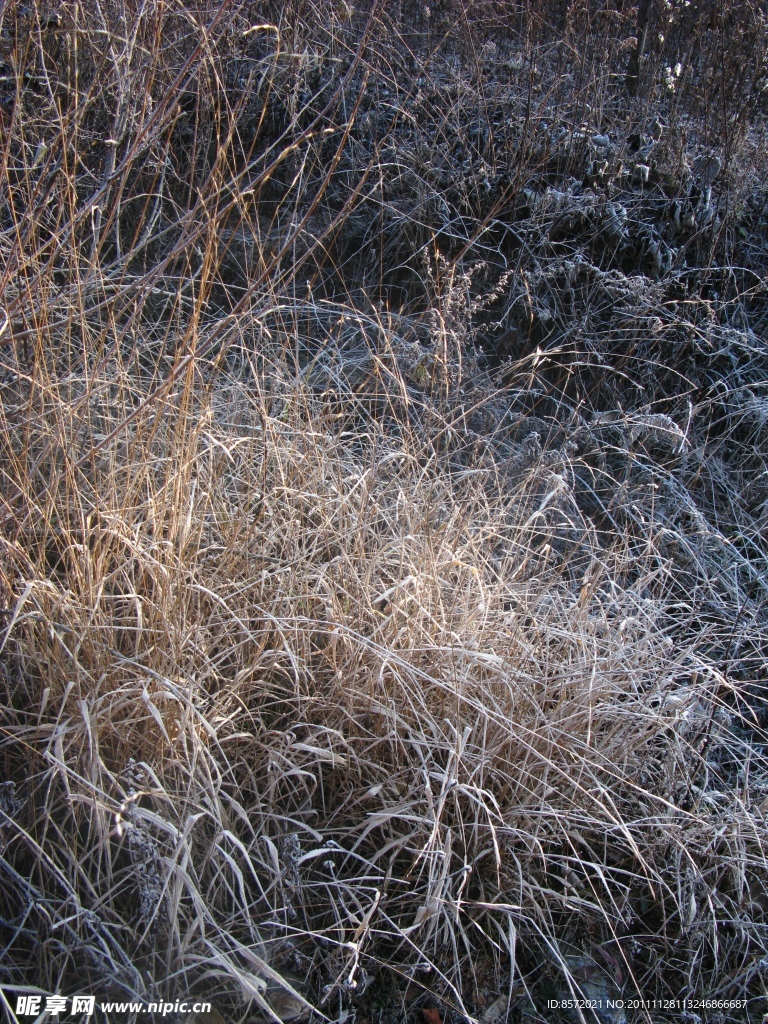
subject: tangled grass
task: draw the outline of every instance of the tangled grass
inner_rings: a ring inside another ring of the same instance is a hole
[[[400,1019],[435,1000],[450,1019],[543,1018],[549,998],[711,999],[707,1020],[754,1020],[764,1012],[767,971],[765,691],[766,485],[765,228],[758,170],[745,168],[705,197],[671,141],[661,141],[650,185],[612,149],[598,159],[578,122],[597,95],[616,139],[655,112],[727,135],[729,152],[747,153],[763,127],[748,105],[764,74],[758,57],[741,67],[742,100],[712,91],[705,52],[691,56],[690,93],[670,93],[661,54],[644,64],[647,81],[623,122],[609,58],[623,68],[625,24],[570,12],[560,49],[545,41],[536,7],[510,14],[505,44],[481,39],[491,6],[394,15],[336,5],[251,12],[247,6],[72,4],[4,9],[2,96],[2,445],[0,903],[2,998],[30,989],[150,1002],[199,994],[236,1020]],[[731,36],[755,48],[758,21]]]

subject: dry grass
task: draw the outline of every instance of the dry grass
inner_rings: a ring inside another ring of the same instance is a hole
[[[766,461],[764,293],[748,266],[731,269],[728,257],[764,251],[760,223],[720,207],[719,219],[698,221],[667,267],[649,242],[623,244],[604,195],[567,191],[582,143],[551,142],[568,88],[574,112],[600,84],[592,70],[528,42],[522,66],[483,45],[471,9],[455,47],[437,12],[430,24],[330,5],[323,15],[287,6],[256,21],[241,7],[108,7],[94,4],[5,9],[3,82],[1,419],[2,777],[0,784],[0,983],[145,1001],[201,995],[235,1019],[301,1017],[392,1019],[430,994],[447,1014],[479,1018],[499,995],[511,1020],[543,1014],[547,998],[572,994],[746,1000],[718,1018],[755,1019],[764,1011],[768,957],[764,700]],[[461,153],[467,182],[457,184],[444,144],[467,127],[503,74],[528,161],[504,183],[492,163],[515,139]],[[649,217],[645,194],[614,168],[614,200],[628,203],[630,228]],[[734,195],[753,203],[756,180],[744,171]],[[665,291],[666,283],[697,275],[699,290]],[[760,127],[740,108],[743,147]],[[691,112],[700,104],[705,74],[691,83]],[[654,107],[647,95],[631,108],[640,120]],[[404,30],[418,26],[429,60]],[[671,144],[656,185],[674,166]],[[599,31],[574,19],[567,33]]]

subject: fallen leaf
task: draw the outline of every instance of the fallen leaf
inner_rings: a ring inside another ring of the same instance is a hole
[[[267,999],[272,1009],[281,1020],[286,1024],[297,1021],[301,1018],[308,1016],[309,1010],[304,1002],[298,999],[289,992],[282,990],[276,990],[268,994]]]
[[[188,1024],[225,1024],[224,1019],[218,1010],[212,1008],[210,1011],[202,1012],[198,1011],[189,1018],[187,1018]]]
[[[495,1024],[499,1021],[506,1015],[508,1000],[506,995],[500,996],[486,1009],[481,1018],[482,1024]]]
[[[436,1008],[422,1008],[421,1013],[425,1024],[442,1024],[440,1013]]]

